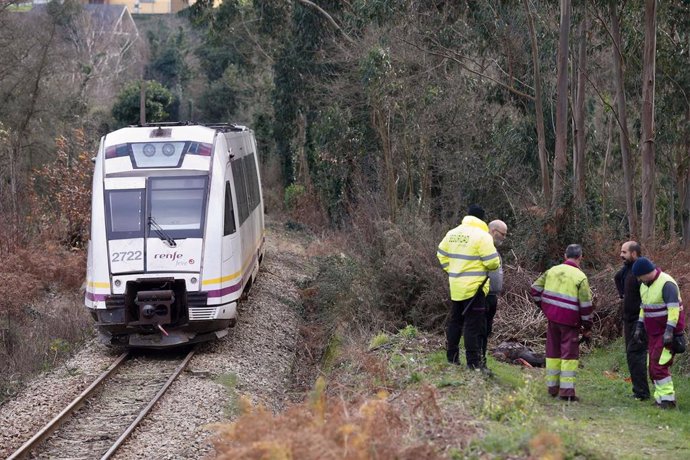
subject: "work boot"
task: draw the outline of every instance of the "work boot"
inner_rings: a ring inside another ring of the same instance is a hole
[[[628,396],[639,401],[646,401],[650,399],[650,396],[648,395],[642,395],[633,393]]]
[[[668,401],[664,400],[659,403],[657,401],[656,406],[659,408],[663,410],[667,410],[674,409],[676,408],[676,404],[675,401]]]
[[[559,399],[570,402],[578,402],[581,400],[576,396],[559,396]]]
[[[485,366],[480,368],[481,373],[485,376],[489,378],[493,378],[494,376],[493,372],[487,367]]]
[[[451,364],[456,364],[456,365],[460,364],[459,357],[459,351],[460,350],[457,349],[453,350],[447,350],[447,361]]]

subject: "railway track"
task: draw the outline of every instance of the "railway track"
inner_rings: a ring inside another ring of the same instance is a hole
[[[194,353],[193,349],[185,355],[150,353],[141,356],[128,351],[124,353],[86,389],[47,424],[7,459],[10,460],[27,458],[48,459],[109,459],[124,442],[137,425],[143,420],[158,400],[186,367]]]

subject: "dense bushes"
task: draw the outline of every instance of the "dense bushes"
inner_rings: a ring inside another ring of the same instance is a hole
[[[86,256],[84,249],[89,233],[92,164],[90,143],[82,130],[74,130],[69,137],[61,137],[56,140],[55,160],[34,173],[32,177],[33,188],[27,196],[31,211],[26,221],[25,231],[14,239],[12,243],[0,246],[0,257],[3,261],[0,271],[0,398],[15,388],[25,376],[51,364],[71,350],[73,345],[91,334],[90,320],[82,304],[81,289],[84,279]],[[2,225],[3,234],[12,235],[10,225]]]

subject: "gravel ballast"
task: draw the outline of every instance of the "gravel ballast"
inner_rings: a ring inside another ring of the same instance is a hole
[[[212,424],[230,421],[238,415],[237,402],[242,395],[277,412],[282,409],[287,397],[291,372],[299,339],[298,284],[308,276],[308,267],[303,244],[297,235],[270,224],[267,229],[266,254],[259,274],[247,300],[240,304],[237,324],[225,338],[199,346],[186,371],[178,379],[115,455],[116,459],[192,459],[213,457],[211,440]],[[116,358],[119,352],[91,342],[60,368],[31,380],[20,393],[0,406],[0,457],[7,457],[77,395]]]

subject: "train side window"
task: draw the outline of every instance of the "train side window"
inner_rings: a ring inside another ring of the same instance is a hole
[[[251,153],[251,155],[247,157],[247,166],[249,170],[249,180],[251,192],[251,202],[250,209],[253,210],[259,205],[260,199],[260,194],[258,182],[258,177],[255,160],[255,155]]]
[[[247,214],[250,214],[253,209],[253,189],[251,181],[251,171],[249,167],[248,161],[249,157],[246,156],[242,158],[242,166],[246,185],[247,189]]]
[[[232,198],[231,186],[229,181],[226,181],[225,194],[225,204],[224,227],[224,235],[229,235],[235,233],[236,229],[235,219]]]
[[[243,163],[241,160],[234,160],[231,164],[232,171],[237,203],[238,220],[241,227],[248,215],[248,209],[246,187],[244,178]]]

